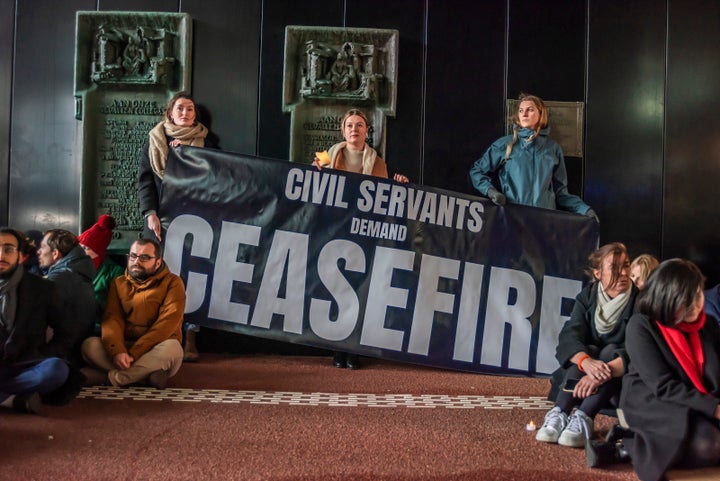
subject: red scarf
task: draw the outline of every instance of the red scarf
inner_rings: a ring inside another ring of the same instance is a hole
[[[697,321],[693,323],[681,322],[672,327],[666,326],[656,321],[656,323],[674,355],[687,375],[688,375],[696,389],[705,394],[709,393],[702,382],[702,376],[704,364],[704,355],[700,340],[699,331],[705,325],[706,317],[705,313],[701,312]]]

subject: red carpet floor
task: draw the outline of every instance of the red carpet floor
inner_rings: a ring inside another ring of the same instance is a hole
[[[367,359],[360,371],[333,369],[329,357],[241,356],[204,355],[198,364],[186,364],[163,392],[147,388],[118,389],[103,387],[84,389],[80,397],[65,407],[48,407],[45,416],[20,415],[8,410],[0,414],[0,479],[5,480],[343,480],[403,480],[441,481],[464,480],[637,481],[630,464],[603,470],[586,468],[583,450],[538,443],[525,426],[531,420],[539,424],[550,404],[544,399],[549,381],[541,379],[513,378],[454,372]],[[599,415],[595,426],[602,434],[616,420]]]

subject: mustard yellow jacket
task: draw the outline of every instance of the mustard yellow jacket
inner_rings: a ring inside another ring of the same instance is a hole
[[[101,329],[101,336],[104,347],[110,357],[126,352],[136,360],[159,343],[169,339],[176,339],[182,341],[182,326],[186,297],[184,283],[180,277],[170,272],[164,262],[157,273],[140,284],[126,272],[112,281],[108,295],[107,305],[102,318]]]

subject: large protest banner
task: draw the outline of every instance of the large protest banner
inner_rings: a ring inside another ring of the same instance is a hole
[[[165,238],[165,259],[171,270],[183,276],[187,291],[186,319],[201,325],[294,343],[457,370],[523,375],[547,375],[558,366],[554,356],[558,332],[570,314],[575,296],[581,289],[588,255],[598,246],[598,225],[590,218],[563,212],[513,205],[498,207],[483,198],[412,184],[399,184],[391,180],[206,149],[182,147],[174,150],[163,179],[161,215],[168,228]]]

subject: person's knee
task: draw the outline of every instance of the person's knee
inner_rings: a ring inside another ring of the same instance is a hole
[[[69,367],[66,362],[59,358],[47,358],[41,365],[41,378],[39,381],[40,387],[37,391],[41,394],[45,394],[53,391],[63,385],[69,377]]]

